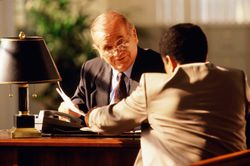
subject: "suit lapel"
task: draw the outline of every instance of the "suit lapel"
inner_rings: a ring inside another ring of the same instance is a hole
[[[142,49],[138,47],[137,57],[136,57],[132,70],[131,74],[131,78],[129,80],[129,86],[130,86],[129,90],[129,94],[130,94],[135,90],[139,83],[140,78],[143,72],[142,70],[143,68],[143,64],[144,62]]]
[[[145,57],[144,59],[143,56],[145,53],[142,51],[144,50],[138,47],[138,51],[137,54],[132,70],[131,74],[131,78],[136,81],[139,82],[140,78],[143,72],[144,74],[145,70],[144,72],[145,67],[144,65],[145,61]]]
[[[93,103],[92,106],[103,106],[109,104],[109,97],[111,81],[111,67],[104,62],[105,64],[103,68],[99,72],[95,81],[96,86],[96,90],[94,96],[91,96],[96,100],[92,100],[92,101],[96,101],[96,103]]]

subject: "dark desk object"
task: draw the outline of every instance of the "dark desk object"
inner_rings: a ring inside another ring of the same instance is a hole
[[[7,166],[11,165],[26,166],[77,166],[81,165],[94,166],[132,166],[136,158],[140,146],[139,142],[139,138],[106,138],[102,137],[98,138],[74,137],[63,137],[57,138],[53,137],[31,138],[22,138],[18,139],[2,138],[0,136],[0,165]]]

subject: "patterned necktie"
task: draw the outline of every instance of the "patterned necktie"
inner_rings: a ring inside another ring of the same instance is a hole
[[[118,73],[118,81],[117,85],[115,89],[114,98],[114,102],[118,102],[124,98],[127,97],[127,93],[126,84],[124,78],[126,77],[124,73]]]

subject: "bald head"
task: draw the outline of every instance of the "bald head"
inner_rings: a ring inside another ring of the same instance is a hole
[[[91,34],[93,37],[94,33],[103,32],[116,32],[116,29],[118,29],[122,27],[123,26],[127,28],[128,30],[132,28],[134,26],[130,23],[129,23],[127,19],[121,14],[115,11],[108,11],[104,13],[103,13],[96,18],[91,25]]]

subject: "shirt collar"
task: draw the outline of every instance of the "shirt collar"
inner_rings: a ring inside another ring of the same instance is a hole
[[[133,66],[132,64],[127,70],[123,72],[128,78],[130,78]],[[113,77],[117,78],[114,76],[117,76],[119,72],[119,71],[114,69],[113,67],[112,69]]]

